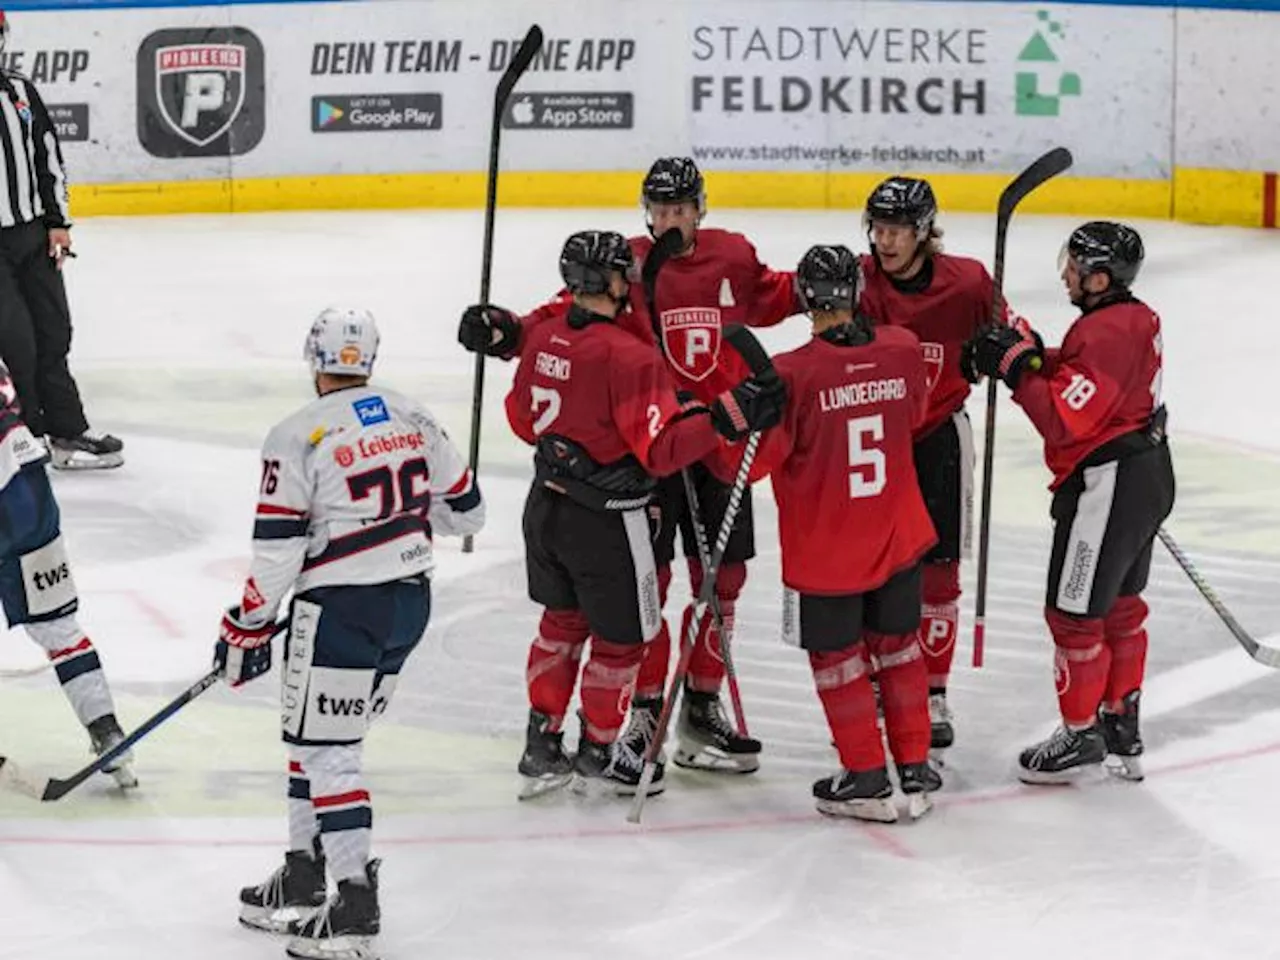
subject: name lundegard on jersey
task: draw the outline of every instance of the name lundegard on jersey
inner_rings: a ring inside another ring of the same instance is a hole
[[[828,412],[846,408],[888,401],[903,400],[907,399],[907,389],[905,377],[860,382],[822,389],[818,395],[820,412]]]
[[[478,532],[483,522],[483,504],[464,459],[431,414],[412,401],[391,391],[360,387],[326,393],[274,428],[264,444],[260,496],[254,530],[254,557],[242,607],[273,613],[290,587],[297,592],[320,586],[378,584],[432,572],[432,533],[459,534]]]

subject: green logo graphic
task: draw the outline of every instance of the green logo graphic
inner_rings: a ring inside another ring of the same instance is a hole
[[[1059,62],[1058,58],[1045,35],[1046,32],[1058,38],[1065,36],[1062,23],[1051,19],[1048,11],[1040,11],[1036,14],[1040,24],[1017,58],[1019,66],[1015,81],[1015,111],[1018,116],[1040,116],[1055,117],[1059,115],[1061,98],[1069,96],[1080,96],[1082,87],[1079,75],[1073,72],[1059,73],[1056,94],[1040,93],[1039,82],[1050,71],[1045,68]]]

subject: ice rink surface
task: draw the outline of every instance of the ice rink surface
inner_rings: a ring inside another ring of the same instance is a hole
[[[519,521],[530,461],[500,415],[510,367],[488,363],[481,477],[490,517],[473,556],[439,540],[433,622],[365,752],[376,813],[375,851],[384,858],[382,955],[390,960],[617,958],[1006,957],[1157,956],[1160,960],[1280,957],[1274,910],[1280,894],[1280,676],[1249,661],[1171,560],[1159,551],[1149,593],[1151,645],[1144,709],[1148,778],[1142,786],[1095,778],[1073,788],[1023,788],[1011,773],[1017,749],[1051,730],[1056,716],[1050,645],[1040,615],[1049,532],[1047,474],[1021,411],[1001,401],[986,667],[969,668],[973,566],[965,568],[965,618],[951,691],[959,730],[935,813],[917,824],[879,827],[823,819],[813,810],[809,784],[836,765],[804,655],[781,644],[775,513],[767,486],[755,491],[759,552],[738,612],[737,658],[749,720],[766,745],[759,774],[737,780],[671,770],[666,794],[649,802],[641,829],[625,824],[622,802],[517,804],[515,770],[525,721],[524,662],[538,613],[525,596]],[[384,330],[378,380],[425,400],[466,448],[473,360],[454,343],[457,314],[477,293],[482,214],[468,211],[85,220],[75,231],[80,258],[67,267],[77,329],[74,362],[94,425],[125,437],[127,465],[117,472],[54,477],[82,599],[82,619],[99,648],[129,728],[206,670],[221,608],[239,598],[258,477],[256,449],[269,425],[311,397],[300,348],[313,315],[330,302],[369,306]],[[120,960],[282,957],[283,945],[236,925],[236,891],[275,868],[285,839],[284,768],[272,677],[236,693],[218,687],[142,744],[136,761],[144,787],[126,798],[96,780],[55,805],[0,796],[0,957]],[[1248,629],[1263,637],[1280,623],[1280,437],[1272,385],[1280,344],[1273,292],[1280,233],[1146,223],[1147,263],[1137,289],[1162,315],[1179,502],[1168,526]],[[640,230],[639,211],[499,212],[494,300],[524,310],[557,289],[556,256],[566,233],[586,227]],[[87,740],[48,673],[0,682],[0,751],[52,775],[65,775],[87,761]],[[1075,220],[1024,216],[1014,221],[1007,278],[1008,299],[1055,344],[1073,315],[1055,273],[1056,252]],[[767,263],[790,268],[810,243],[840,241],[865,249],[856,213],[712,211],[708,224],[746,231]],[[990,260],[991,218],[945,215],[948,250]],[[0,669],[38,665],[38,649],[15,630],[0,645]],[[764,337],[775,351],[804,342],[808,324],[797,317]],[[667,614],[676,619],[688,588],[678,579]],[[984,419],[981,394],[969,402],[976,427]]]

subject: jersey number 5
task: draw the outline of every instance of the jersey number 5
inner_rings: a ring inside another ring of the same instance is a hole
[[[847,422],[848,437],[849,493],[851,499],[869,498],[879,495],[886,485],[886,459],[883,451],[871,445],[884,440],[884,424],[882,414],[853,418]]]
[[[384,466],[348,477],[347,482],[352,501],[365,500],[373,491],[377,491],[379,498],[379,512],[376,519],[383,520],[394,514],[417,512],[428,508],[430,504],[430,491],[425,487],[429,472],[425,459],[417,458],[403,462],[394,476],[389,466]],[[418,480],[423,481],[422,489],[414,489]]]

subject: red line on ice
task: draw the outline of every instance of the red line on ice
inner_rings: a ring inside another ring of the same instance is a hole
[[[631,837],[708,832],[729,832],[800,825],[836,825],[817,813],[805,812],[719,820],[686,821],[637,827],[625,825],[524,831],[511,833],[447,834],[377,838],[378,846],[429,846],[486,845],[592,839],[625,839]],[[183,838],[179,837],[67,837],[0,834],[0,845],[169,848],[278,847],[279,838],[257,839],[226,837]],[[1035,787],[1018,783],[970,793],[936,795],[935,805],[940,809],[1006,802],[1037,796],[1063,796],[1070,787]],[[1280,753],[1280,741],[1255,747],[1225,752],[1147,768],[1148,779]],[[900,857],[915,856],[896,834],[901,828],[850,821],[850,825],[864,833],[874,844]],[[619,818],[625,808],[619,807]]]

